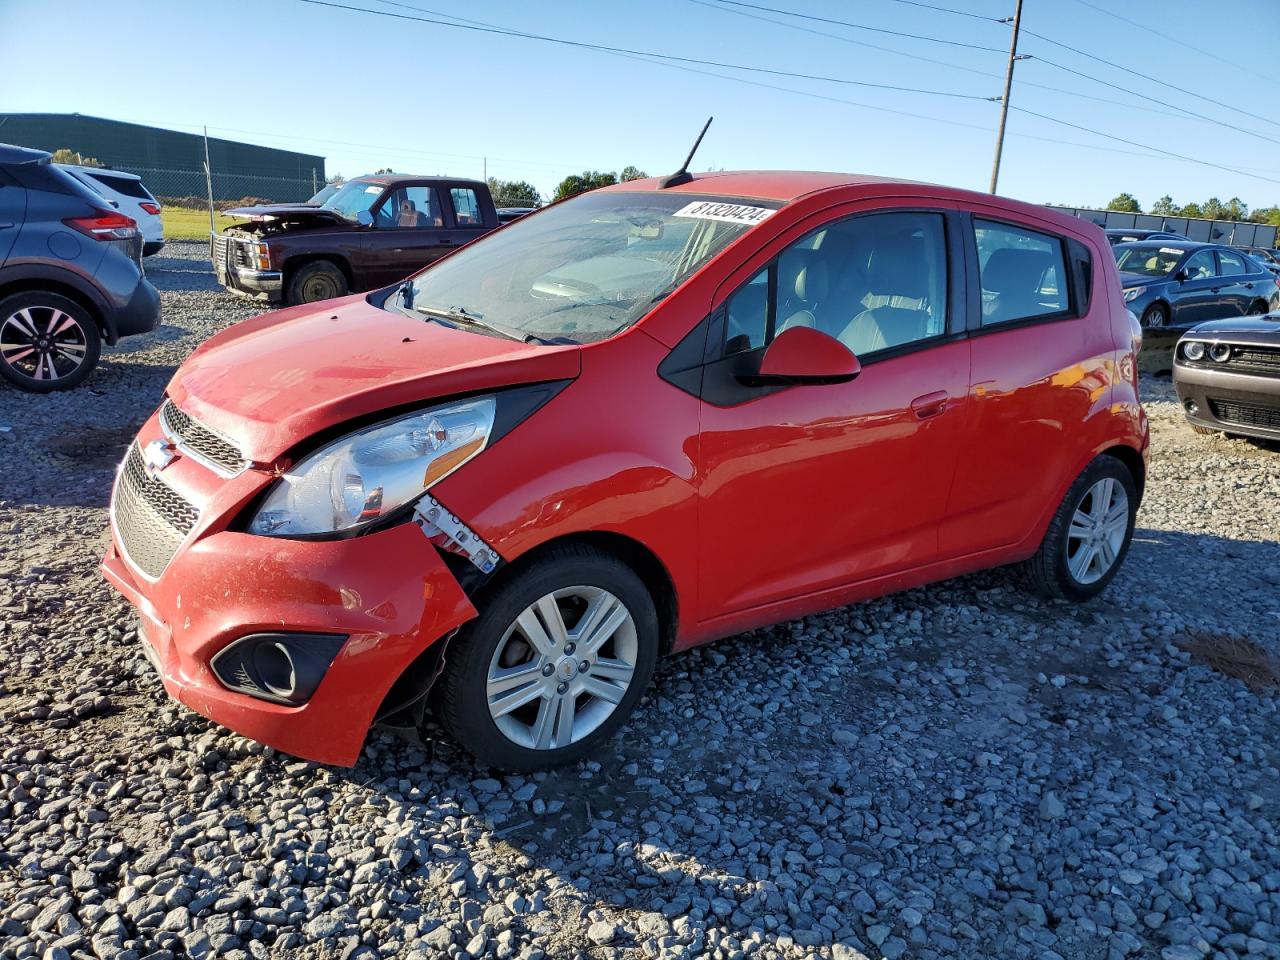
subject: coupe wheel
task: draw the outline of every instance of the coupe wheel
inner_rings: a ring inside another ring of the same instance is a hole
[[[346,277],[338,267],[327,261],[316,261],[297,267],[290,280],[288,293],[290,304],[303,304],[345,296],[349,289]]]
[[[1140,323],[1143,328],[1153,327],[1164,327],[1168,325],[1169,321],[1169,312],[1167,307],[1160,303],[1153,303],[1144,310]]]
[[[1053,598],[1083,601],[1099,593],[1117,573],[1129,549],[1135,523],[1138,499],[1136,485],[1127,467],[1114,457],[1103,455],[1095,459],[1072,485],[1050,524],[1039,551],[1024,565],[1032,586],[1043,595]]]
[[[658,625],[653,601],[640,578],[616,558],[588,547],[564,547],[555,549],[498,588],[483,605],[481,614],[446,650],[440,702],[440,717],[451,735],[485,764],[508,770],[528,770],[562,764],[585,755],[610,736],[632,712],[652,674],[658,649]]]
[[[0,375],[23,390],[40,393],[73,388],[84,380],[97,363],[100,353],[100,337],[94,320],[82,306],[60,295],[36,291],[28,291],[0,300]]]

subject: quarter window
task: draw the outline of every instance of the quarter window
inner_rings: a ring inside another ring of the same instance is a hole
[[[947,256],[943,216],[931,213],[891,213],[853,217],[827,225],[791,245],[729,298],[727,308],[725,354],[732,354],[765,346],[778,333],[795,326],[811,327],[835,337],[860,358],[946,333]]]
[[[1069,312],[1069,297],[1063,243],[1058,237],[1011,225],[975,219],[974,224],[982,292],[982,326],[989,326],[1029,319],[1059,315]]]
[[[1221,249],[1218,253],[1220,272],[1222,276],[1228,276],[1241,275],[1250,272],[1246,267],[1242,256]]]

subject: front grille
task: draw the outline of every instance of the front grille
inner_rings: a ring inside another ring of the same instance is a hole
[[[151,578],[158,578],[199,519],[199,510],[161,481],[148,475],[138,446],[135,442],[130,448],[118,475],[111,503],[111,516],[124,554],[138,569]]]
[[[229,241],[225,235],[218,234],[213,237],[212,259],[215,264],[221,264],[225,266],[227,262],[227,250]]]
[[[1252,370],[1265,373],[1280,373],[1280,348],[1271,348],[1263,346],[1234,346],[1232,350],[1231,357],[1228,363],[1232,369],[1248,367]]]
[[[160,411],[160,424],[166,435],[182,450],[216,471],[233,477],[249,464],[236,445],[203,425],[166,399]]]
[[[1214,415],[1219,421],[1244,426],[1259,427],[1280,430],[1280,408],[1261,406],[1232,400],[1209,398],[1208,402]]]

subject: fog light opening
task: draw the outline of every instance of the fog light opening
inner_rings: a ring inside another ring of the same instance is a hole
[[[297,688],[296,672],[291,654],[288,648],[281,642],[272,642],[258,645],[254,653],[254,662],[262,682],[266,689],[275,696],[288,699],[294,696]]]
[[[1199,410],[1197,403],[1193,400],[1188,399],[1184,405],[1187,415],[1195,416],[1198,414]]]

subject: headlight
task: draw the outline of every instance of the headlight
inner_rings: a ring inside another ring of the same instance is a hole
[[[372,426],[339,439],[300,461],[278,481],[248,526],[252,534],[283,536],[340,532],[370,523],[420,496],[427,489],[484,449],[492,433],[496,404],[495,397],[488,396],[433,408]]]
[[[1230,345],[1222,343],[1215,343],[1210,348],[1209,352],[1212,359],[1217,362],[1225,362],[1230,358],[1231,350]]]
[[[1124,302],[1131,302],[1146,292],[1146,287],[1132,287],[1124,290],[1123,296]]]
[[[1192,361],[1199,361],[1204,357],[1205,351],[1205,343],[1198,341],[1188,341],[1183,348],[1183,353],[1185,358]]]

